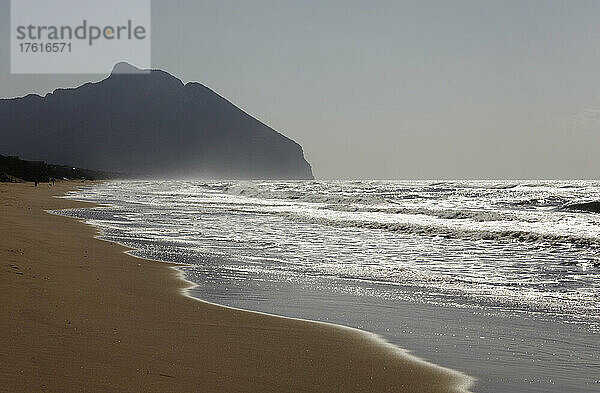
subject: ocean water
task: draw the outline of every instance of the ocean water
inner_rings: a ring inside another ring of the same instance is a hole
[[[299,181],[295,182],[185,181],[128,181],[99,184],[72,193],[67,197],[104,204],[95,209],[72,209],[60,213],[83,219],[101,229],[103,238],[130,246],[137,256],[180,263],[187,278],[198,285],[189,294],[209,301],[252,310],[342,324],[368,330],[432,362],[463,371],[478,379],[474,392],[600,392],[600,213],[570,209],[571,204],[600,200],[600,181]]]

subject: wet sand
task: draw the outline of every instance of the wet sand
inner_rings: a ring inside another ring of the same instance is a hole
[[[227,308],[199,301],[183,295],[184,289],[190,285],[171,264],[141,260],[123,253],[126,247],[96,239],[94,228],[69,218],[48,214],[43,210],[90,206],[83,203],[53,197],[81,185],[65,182],[52,187],[42,184],[36,188],[31,183],[15,184],[0,184],[0,251],[2,291],[0,333],[2,349],[2,366],[0,370],[0,391],[13,392],[45,391],[50,392],[90,391],[153,392],[463,392],[471,380],[461,374],[425,363],[363,332],[332,325],[289,319]]]

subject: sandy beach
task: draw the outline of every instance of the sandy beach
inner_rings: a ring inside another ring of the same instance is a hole
[[[290,319],[231,309],[199,301],[185,296],[183,289],[189,286],[170,264],[143,260],[127,255],[123,246],[95,239],[96,229],[73,219],[49,214],[43,210],[90,206],[82,203],[54,197],[82,184],[63,182],[53,187],[43,184],[36,188],[30,183],[0,185],[0,258],[2,262],[2,300],[0,329],[2,341],[2,366],[0,370],[0,392],[68,392],[72,391],[161,392],[462,392],[469,385],[469,379],[460,374],[419,361],[363,332],[330,325]]]

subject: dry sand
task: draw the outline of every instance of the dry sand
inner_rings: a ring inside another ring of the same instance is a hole
[[[53,197],[81,185],[65,182],[52,187],[42,183],[37,189],[32,183],[0,184],[1,339],[0,392],[386,392],[460,392],[468,385],[469,379],[460,374],[424,363],[376,340],[369,334],[336,326],[290,319],[231,309],[202,302],[182,295],[182,289],[189,286],[172,266],[164,263],[141,260],[123,253],[127,248],[93,238],[97,230],[73,219],[49,214],[43,210],[90,206],[83,203]]]

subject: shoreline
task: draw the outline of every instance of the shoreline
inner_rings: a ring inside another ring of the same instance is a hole
[[[54,197],[78,187],[81,183],[59,183],[55,188],[35,187],[28,183],[0,185],[0,212],[5,218],[0,224],[2,243],[0,250],[4,264],[31,271],[41,266],[33,263],[24,255],[34,254],[34,262],[48,262],[63,279],[57,286],[47,286],[47,280],[31,280],[24,287],[11,266],[4,266],[3,271],[9,282],[9,292],[3,301],[2,331],[8,344],[5,370],[0,375],[0,384],[15,392],[45,389],[49,391],[74,391],[83,386],[93,391],[109,389],[124,391],[195,391],[206,388],[212,391],[343,391],[465,392],[474,380],[468,376],[424,361],[368,332],[343,326],[248,311],[211,303],[192,297],[187,290],[197,285],[185,279],[178,265],[136,257],[125,252],[132,249],[99,238],[97,228],[83,222],[43,211],[94,206],[89,203]],[[81,271],[83,259],[95,260],[85,267],[108,280],[100,285]],[[65,325],[57,324],[63,314],[60,304],[82,313],[73,313]],[[39,295],[24,299],[29,292],[58,300],[58,304],[39,302]],[[65,371],[71,378],[51,378],[49,372]],[[32,242],[42,246],[32,249],[25,245]],[[61,345],[70,347],[69,355],[60,349]],[[47,359],[40,359],[39,352],[48,354]],[[119,348],[121,343],[128,343],[127,348]],[[68,238],[64,245],[58,238]],[[41,330],[49,326],[53,332]],[[10,341],[16,331],[17,340]]]

